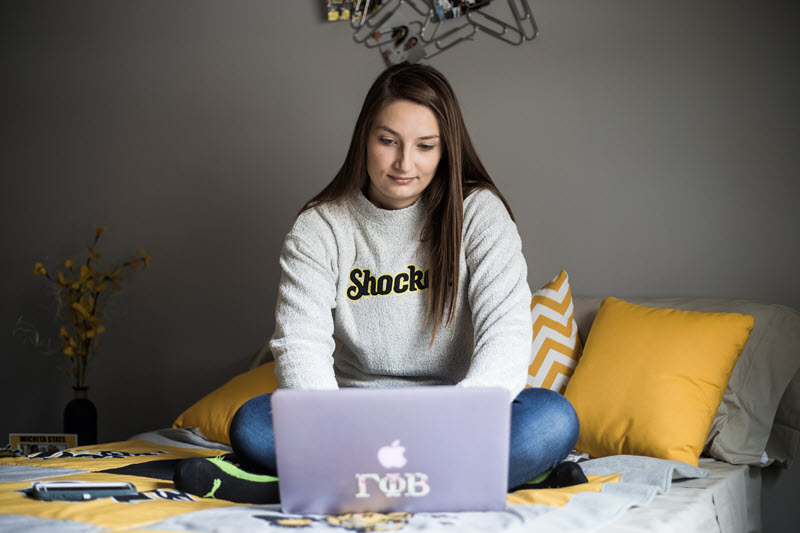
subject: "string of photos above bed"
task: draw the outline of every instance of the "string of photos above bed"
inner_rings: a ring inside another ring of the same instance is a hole
[[[329,21],[348,20],[354,30],[353,39],[369,48],[377,48],[387,64],[391,65],[406,61],[413,63],[432,58],[466,40],[472,40],[479,31],[514,46],[536,39],[538,28],[527,0],[510,0],[506,2],[487,0],[326,0]],[[507,2],[508,7],[500,6],[499,10],[494,7]]]

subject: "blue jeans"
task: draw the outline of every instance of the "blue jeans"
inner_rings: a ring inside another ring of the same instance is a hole
[[[577,416],[569,401],[559,394],[548,389],[530,388],[523,390],[514,400],[511,407],[509,474],[509,488],[513,489],[554,467],[570,453],[578,439],[579,427]],[[270,396],[266,394],[250,399],[235,413],[230,430],[230,439],[233,450],[241,464],[248,470],[273,475],[277,474]]]

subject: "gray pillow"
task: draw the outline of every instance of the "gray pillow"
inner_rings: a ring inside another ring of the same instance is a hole
[[[786,467],[790,466],[800,440],[800,324],[800,312],[784,306],[737,299],[679,298],[621,298],[626,301],[642,306],[709,312],[732,312],[752,315],[756,321],[745,348],[737,362],[706,440],[704,454],[734,464],[765,466],[775,461]],[[602,298],[575,297],[575,315],[581,338],[585,343]],[[762,462],[765,451],[769,458]]]
[[[777,463],[786,468],[790,468],[800,440],[800,372],[797,372],[787,388],[779,405],[773,424],[772,431],[766,449],[768,456]]]

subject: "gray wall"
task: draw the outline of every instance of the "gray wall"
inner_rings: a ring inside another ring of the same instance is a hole
[[[383,65],[378,53],[353,42],[348,24],[324,22],[320,0],[269,1],[97,1],[8,1],[0,6],[1,112],[3,193],[0,323],[9,334],[0,335],[2,354],[0,437],[11,431],[45,432],[61,430],[61,410],[71,395],[70,382],[53,363],[9,335],[19,313],[47,328],[53,317],[43,280],[31,275],[34,261],[60,262],[89,241],[97,224],[110,226],[101,249],[113,259],[144,245],[153,257],[152,269],[134,276],[115,298],[101,353],[90,377],[91,395],[100,410],[100,440],[122,440],[137,432],[164,427],[194,401],[245,368],[247,359],[272,333],[280,246],[298,208],[328,181],[341,164],[361,100]],[[542,34],[536,41],[514,48],[483,34],[431,60],[454,84],[480,156],[515,209],[534,288],[550,280],[561,267],[568,269],[575,292],[583,295],[736,296],[800,307],[798,181],[800,62],[796,33],[800,20],[797,2],[531,0]],[[496,15],[511,16],[501,0],[492,6]],[[790,483],[779,475],[767,484]]]

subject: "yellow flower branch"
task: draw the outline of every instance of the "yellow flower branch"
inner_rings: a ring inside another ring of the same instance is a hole
[[[101,324],[103,303],[115,291],[120,290],[125,270],[136,271],[140,266],[149,267],[151,258],[141,246],[134,257],[113,268],[98,272],[95,268],[94,262],[103,256],[95,249],[101,235],[106,231],[106,227],[96,228],[94,242],[89,246],[87,260],[78,268],[77,277],[74,269],[75,263],[71,258],[55,268],[55,272],[51,273],[38,261],[34,266],[34,275],[45,277],[56,288],[56,297],[63,323],[58,334],[62,343],[60,352],[69,359],[69,373],[75,378],[75,387],[86,387],[88,368],[98,346],[100,335],[105,332],[105,326]]]

